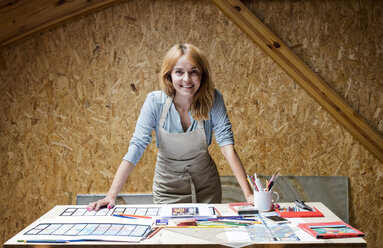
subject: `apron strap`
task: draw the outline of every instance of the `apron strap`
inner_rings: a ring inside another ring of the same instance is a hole
[[[189,171],[190,166],[187,166],[185,169],[185,173],[184,175],[190,179],[190,180],[191,191],[192,203],[197,203],[196,195],[196,191],[195,186],[193,182],[192,177]]]
[[[199,120],[198,123],[198,129],[200,129],[204,130],[204,121],[203,120]]]
[[[173,96],[167,98],[165,104],[164,104],[160,120],[159,125],[160,128],[163,128],[165,119],[166,119],[166,117],[170,108],[171,104],[173,100]]]

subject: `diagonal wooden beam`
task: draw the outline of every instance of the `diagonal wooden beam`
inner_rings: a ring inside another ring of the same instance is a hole
[[[340,123],[345,128],[362,144],[383,163],[383,137],[377,132],[357,113],[333,90],[320,78],[300,59],[271,31],[239,0],[210,0],[237,25],[270,57],[295,81]]]
[[[82,15],[110,5],[122,0],[78,0],[74,1],[58,0],[19,0],[17,1],[2,1],[0,4],[0,46],[4,46],[16,41],[20,40],[28,36],[37,32],[40,32],[74,17]]]

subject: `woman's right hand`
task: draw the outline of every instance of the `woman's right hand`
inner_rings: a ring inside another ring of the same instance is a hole
[[[98,211],[101,207],[105,206],[109,209],[110,209],[115,206],[115,201],[116,199],[112,197],[106,196],[106,197],[102,199],[95,202],[93,202],[89,203],[87,207],[87,211]]]

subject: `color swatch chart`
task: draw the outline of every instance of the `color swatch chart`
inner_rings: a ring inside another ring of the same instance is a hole
[[[25,235],[53,235],[76,236],[121,236],[142,237],[150,230],[151,226],[149,225],[127,224],[105,223],[100,224],[96,223],[41,223],[32,229],[26,232]]]
[[[273,236],[273,240],[280,241],[298,241],[300,240],[295,233],[288,225],[280,224],[277,224],[273,225],[268,225],[269,229],[271,232]]]
[[[290,225],[282,224],[272,224],[266,223],[268,224],[256,225],[251,225],[246,227],[247,232],[252,241],[257,242],[280,241],[298,241],[300,240],[293,230],[288,226]]]
[[[66,216],[64,217],[73,216],[77,216],[75,217],[82,216],[111,216],[114,214],[130,214],[134,215],[151,216],[159,216],[161,211],[161,207],[116,207],[112,209],[104,208],[103,208],[96,212],[94,211],[89,211],[88,212],[86,208],[74,208],[68,207],[65,211],[60,214],[60,216]]]

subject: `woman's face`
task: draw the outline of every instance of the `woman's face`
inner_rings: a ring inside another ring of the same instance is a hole
[[[193,64],[189,62],[185,55],[180,57],[173,69],[171,73],[172,84],[176,91],[176,94],[180,94],[186,96],[192,96],[199,89],[201,81],[201,73],[199,69]]]

